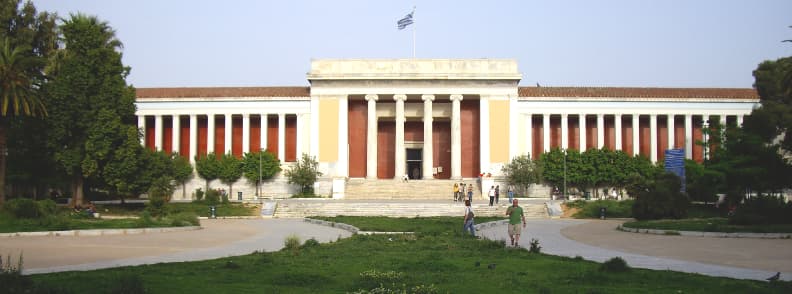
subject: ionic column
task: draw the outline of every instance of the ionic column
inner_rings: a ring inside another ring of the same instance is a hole
[[[633,156],[640,154],[640,138],[639,134],[640,124],[640,114],[632,114],[632,122],[633,144]]]
[[[305,144],[302,131],[305,123],[305,114],[296,114],[295,139],[295,149],[296,159],[299,160],[304,152],[303,149],[303,145]]]
[[[243,114],[242,115],[242,154],[249,153],[250,151],[250,114],[246,113],[245,113]]]
[[[656,163],[658,159],[657,146],[657,114],[651,114],[650,117],[650,158],[652,163]]]
[[[268,114],[264,113],[263,113],[261,114],[260,115],[260,149],[265,150],[267,150],[267,146],[268,142],[267,143],[268,129]],[[259,152],[262,150],[258,150]]]
[[[567,118],[568,120],[568,114],[561,114],[561,148],[564,150],[568,149],[568,123]]]
[[[224,154],[227,154],[232,152],[232,131],[233,129],[232,114],[228,114],[223,115],[225,116],[225,123],[224,144]]]
[[[176,114],[177,115],[172,115],[172,153],[178,153],[180,150],[180,115]]]
[[[527,133],[528,133],[526,141],[526,146],[528,154],[530,154],[531,158],[536,155],[534,155],[533,152],[533,124],[532,126],[533,119],[532,114],[528,114],[526,115],[527,121],[526,123],[527,127]]]
[[[423,179],[433,179],[433,174],[432,170],[433,166],[433,126],[432,128],[433,120],[432,112],[433,110],[432,104],[435,98],[435,95],[422,95],[422,99],[424,103],[423,124],[424,122],[423,151],[423,156],[422,160],[423,165],[422,169]],[[461,143],[461,136],[460,141]]]
[[[601,114],[597,114],[597,148],[601,150],[604,146],[604,114],[599,113]]]
[[[614,116],[615,130],[615,150],[622,150],[622,121],[621,114],[615,114]]]
[[[709,115],[704,114],[706,115],[702,115],[702,141],[704,142],[703,153],[703,157],[705,160],[709,159],[709,136],[705,130],[708,130],[710,126],[709,123]]]
[[[154,145],[155,147],[155,151],[160,151],[162,150],[163,140],[163,120],[162,115],[155,115],[155,140]]]
[[[587,148],[587,139],[586,114],[579,114],[579,145],[580,145],[579,149],[580,152],[584,152]]]
[[[190,125],[190,136],[189,143],[190,141],[189,150],[189,158],[190,162],[195,163],[195,158],[197,154],[198,136],[198,129],[197,114],[191,114],[189,119]]]
[[[374,94],[365,95],[365,98],[368,104],[367,111],[368,111],[367,116],[367,160],[366,167],[367,165],[366,178],[371,179],[377,179],[377,154],[378,150],[377,141],[378,125],[376,113],[376,102],[378,99],[378,95]]]
[[[137,120],[138,118],[138,128],[139,132],[143,135],[140,138],[140,144],[145,147],[146,130],[145,119],[145,115],[138,115]]]
[[[737,127],[742,127],[743,123],[744,117],[743,115],[737,115]]]
[[[281,162],[285,162],[285,114],[283,113],[279,113],[278,116],[278,158]]]
[[[675,147],[675,116],[672,114],[668,114],[667,117],[667,123],[668,145],[668,149],[674,149]]]
[[[693,141],[692,114],[685,114],[685,135],[684,133],[685,140],[685,155],[686,159],[692,159],[693,145]]]
[[[450,99],[452,102],[452,126],[451,133],[452,137],[451,144],[451,179],[461,179],[461,116],[460,103],[463,99],[463,95],[451,95]]]
[[[544,113],[546,114],[542,114],[543,116],[543,151],[546,152],[550,151],[550,145],[551,147],[550,140],[550,114]]]
[[[395,151],[395,179],[401,179],[406,173],[405,163],[406,165],[404,138],[404,125],[405,121],[404,110],[404,103],[407,98],[407,96],[403,94],[393,95],[396,102],[396,113],[395,122],[396,126]],[[452,143],[453,141],[453,126],[452,128]]]
[[[722,114],[720,115],[719,116],[720,122],[720,126],[725,129],[727,121],[727,116]]]
[[[216,128],[215,119],[215,115],[210,113],[211,114],[207,114],[207,154],[210,153],[215,152],[214,148],[215,146],[215,126]]]

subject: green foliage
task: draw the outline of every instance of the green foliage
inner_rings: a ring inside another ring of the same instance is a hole
[[[604,262],[601,266],[600,270],[605,272],[618,273],[626,272],[630,271],[630,267],[628,265],[625,260],[620,257],[614,257]]]
[[[223,196],[233,195],[232,187],[235,182],[241,178],[242,174],[242,161],[238,159],[233,155],[229,151],[229,153],[223,155],[219,162],[219,170],[218,177],[221,181],[229,186],[228,194]],[[222,201],[227,203],[227,198]]]
[[[291,252],[294,256],[299,254],[300,246],[300,240],[299,236],[293,234],[288,236],[287,236],[284,241],[284,250]]]
[[[632,212],[633,217],[640,220],[667,218],[681,218],[686,216],[689,203],[687,196],[680,192],[681,185],[680,180],[676,175],[669,173],[663,173],[658,175],[653,179],[646,183],[645,191],[636,191],[636,199],[633,205]]]
[[[181,184],[183,194],[182,198],[186,200],[186,182],[190,180],[193,176],[193,167],[187,158],[182,156],[177,153],[174,153],[171,155],[173,167],[173,178],[176,183]]]
[[[729,219],[729,223],[740,225],[756,225],[779,224],[792,224],[792,202],[787,202],[781,197],[764,195],[746,199],[743,204],[739,205],[736,210],[734,216]]]
[[[305,249],[305,248],[309,248],[319,246],[320,244],[318,240],[316,240],[313,236],[305,241],[301,247]]]
[[[146,211],[153,217],[162,217],[168,214],[166,205],[169,201],[170,196],[173,192],[173,186],[169,178],[159,178],[153,183],[148,193],[149,201],[146,207]]]
[[[53,215],[55,215],[57,211],[57,207],[53,200],[45,200],[37,201],[27,198],[15,198],[4,202],[3,209],[15,218],[26,219],[30,219],[41,218]]]
[[[193,201],[199,201],[199,202],[203,200],[205,194],[203,190],[201,188],[197,188],[195,191],[195,200]]]
[[[542,173],[540,165],[533,161],[529,155],[521,155],[512,159],[511,162],[503,166],[502,170],[508,183],[516,187],[525,193],[531,184],[535,184],[540,182]]]
[[[211,181],[216,179],[220,176],[221,170],[220,164],[214,152],[204,155],[196,155],[195,160],[195,165],[196,171],[200,177],[206,181],[206,192],[210,191],[209,184]]]
[[[267,180],[272,178],[279,172],[281,171],[280,162],[275,155],[267,151],[250,152],[245,154],[242,160],[242,166],[243,176],[250,182],[255,184],[257,188],[257,194],[261,196],[262,192],[258,192],[259,186],[259,180]]]
[[[725,175],[719,171],[708,169],[703,165],[699,164],[692,160],[685,160],[686,191],[692,201],[713,202],[717,201],[717,194],[718,190],[722,190],[725,183]]]
[[[295,163],[290,169],[285,172],[289,184],[295,184],[301,187],[301,194],[312,193],[313,191],[313,185],[322,174],[322,173],[318,171],[318,163],[315,158],[305,154],[303,154],[300,160]]]
[[[397,283],[403,283],[405,276],[404,272],[390,271],[378,271],[373,269],[371,270],[367,270],[360,273],[355,283],[357,288],[361,289],[356,293],[371,293],[375,291],[374,289],[383,285],[389,285]],[[364,292],[367,290],[372,292]]]
[[[205,194],[205,201],[207,205],[216,205],[220,203],[220,195],[219,191],[212,189],[207,191]]]
[[[625,200],[621,201],[611,200],[600,200],[592,201],[576,200],[576,201],[564,203],[569,207],[573,207],[581,209],[573,216],[576,218],[600,218],[600,210],[602,207],[606,208],[607,214],[606,216],[610,218],[632,218],[632,207],[635,200]]]
[[[171,226],[177,227],[188,226],[199,226],[200,222],[197,215],[192,212],[182,212],[180,213],[168,215],[171,220]]]
[[[539,244],[539,240],[534,238],[532,238],[529,244],[530,245],[529,250],[529,252],[534,253],[540,253],[542,247]]]

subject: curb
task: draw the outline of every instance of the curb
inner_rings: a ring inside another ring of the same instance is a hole
[[[122,235],[130,235],[155,233],[174,232],[198,230],[203,228],[199,226],[190,226],[186,227],[172,227],[150,228],[122,229],[108,229],[86,230],[47,231],[33,232],[0,233],[0,238],[23,237],[38,237],[47,236],[62,237],[99,236]]]
[[[741,232],[735,233],[713,232],[691,231],[664,230],[654,229],[647,229],[629,228],[618,225],[617,230],[626,232],[637,233],[661,235],[672,235],[689,236],[700,237],[723,238],[747,238],[770,239],[792,239],[792,233],[755,233]]]
[[[203,220],[220,219],[257,219],[264,218],[261,216],[219,216],[214,218],[204,217],[198,217],[199,220]]]
[[[331,222],[322,220],[307,218],[303,218],[304,221],[309,223],[326,226],[330,227],[337,228],[351,232],[352,234],[356,234],[361,231],[356,227],[348,224],[342,223]]]

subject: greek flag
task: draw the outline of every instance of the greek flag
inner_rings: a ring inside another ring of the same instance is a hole
[[[397,23],[397,27],[399,30],[403,30],[404,29],[409,25],[413,24],[413,15],[414,11],[405,16],[404,18],[400,19]]]

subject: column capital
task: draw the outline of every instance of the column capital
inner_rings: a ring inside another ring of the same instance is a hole
[[[462,101],[463,99],[463,95],[459,94],[454,94],[450,95],[450,100],[453,101]]]
[[[366,95],[365,96],[365,100],[368,101],[378,101],[378,95],[376,94],[368,94]]]
[[[567,118],[569,114],[563,113],[561,115],[562,118]]]
[[[406,100],[407,99],[407,95],[403,94],[394,94],[393,97],[394,101],[402,101],[402,102]]]
[[[427,102],[431,102],[435,100],[435,95],[431,94],[426,94],[422,95],[422,101]]]

